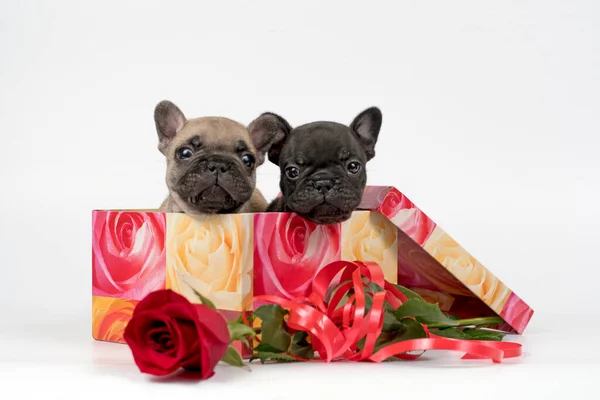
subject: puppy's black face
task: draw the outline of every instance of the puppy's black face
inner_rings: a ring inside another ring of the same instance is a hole
[[[286,207],[291,211],[320,224],[332,224],[346,220],[360,203],[366,183],[366,155],[357,138],[348,127],[341,124],[323,122],[305,125],[295,129],[283,147],[280,157],[281,180],[280,185]]]
[[[307,219],[320,224],[334,224],[347,220],[360,203],[367,181],[366,164],[374,155],[374,148],[382,122],[382,116],[380,110],[374,107],[364,111],[356,117],[350,126],[332,122],[315,122],[292,129],[286,121],[274,114],[268,114],[279,121],[277,139],[269,151],[269,159],[279,165],[281,171],[280,184],[283,199],[273,204],[282,204],[279,210],[272,206],[271,211],[289,211],[294,212]]]

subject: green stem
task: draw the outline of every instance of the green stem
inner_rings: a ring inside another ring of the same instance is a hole
[[[495,325],[503,323],[504,321],[502,318],[494,316],[490,317],[485,317],[455,320],[452,325],[442,323],[438,323],[432,324],[427,325],[428,328],[440,328],[461,327],[468,326],[491,325]]]

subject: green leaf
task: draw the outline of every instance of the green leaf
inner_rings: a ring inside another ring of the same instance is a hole
[[[261,342],[256,346],[254,350],[258,352],[276,353],[282,351],[270,345],[263,342]]]
[[[385,312],[384,310],[384,321],[382,331],[385,332],[397,332],[402,330],[403,326],[402,322],[397,319],[394,313],[391,312],[386,310]]]
[[[394,337],[393,343],[401,341],[414,339],[423,338],[427,337],[426,331],[420,323],[411,318],[404,318],[400,321],[404,328]]]
[[[254,315],[262,320],[261,331],[261,344],[267,345],[278,352],[287,352],[290,346],[291,340],[291,336],[284,328],[284,317],[288,312],[279,305],[271,304],[260,306],[254,313]]]
[[[448,338],[456,339],[469,340],[477,340],[500,341],[505,337],[505,333],[488,330],[478,329],[479,328],[461,330],[456,328],[444,328],[446,329],[433,330],[432,333],[436,335]]]
[[[400,306],[396,312],[397,320],[406,317],[415,317],[420,323],[427,324],[443,324],[449,326],[454,326],[458,325],[457,322],[445,315],[439,308],[438,304],[430,304],[416,298],[408,300]]]
[[[259,352],[254,354],[253,354],[249,361],[251,362],[254,360],[259,359],[262,364],[268,361],[287,362],[293,362],[298,360],[286,354],[281,353],[263,352]]]
[[[453,320],[457,320],[461,319],[461,317],[457,315],[446,313],[444,313],[447,317]]]
[[[250,337],[254,337],[256,334],[254,329],[244,324],[237,321],[227,323],[231,339],[231,341],[241,340],[243,338]]]
[[[456,328],[445,328],[447,329],[432,330],[432,334],[447,338],[456,339],[460,339],[465,340],[466,338],[462,330],[460,330]]]
[[[395,316],[393,308],[388,304],[390,303],[385,302],[384,313],[384,322],[382,330],[385,332],[396,331],[401,329],[402,325]],[[371,294],[365,293],[365,316],[371,310],[373,302],[373,298]],[[373,283],[370,283],[375,291],[382,291],[382,289],[377,285]]]
[[[245,337],[243,337],[239,339],[241,343],[245,346],[249,348],[251,347],[249,340]]]
[[[464,327],[475,326],[479,328],[497,325],[503,322],[503,318],[496,316],[481,317],[462,319],[446,314],[449,318],[455,320],[455,324],[452,326],[460,327]],[[448,327],[448,324],[442,323],[433,323],[427,325],[431,329],[444,329]]]
[[[239,367],[243,367],[245,366],[244,362],[242,358],[235,348],[233,346],[229,346],[225,355],[222,360],[224,362],[230,365]]]
[[[427,337],[425,330],[420,323],[411,318],[403,318],[402,320],[397,322],[402,326],[400,330],[393,332],[382,332],[376,341],[374,350],[375,352],[388,345],[402,341]]]
[[[214,310],[217,310],[216,306],[207,298],[200,293],[192,287],[190,285],[190,287],[198,298],[199,298],[202,304]]]
[[[304,359],[314,359],[314,351],[311,344],[307,341],[308,333],[300,331],[295,333],[292,338],[291,350],[290,351],[291,354]]]
[[[403,330],[395,335],[391,334],[391,336],[380,336],[375,344],[374,353],[387,346],[396,343],[408,340],[423,338],[427,337],[425,330],[420,323],[411,318],[405,318],[400,321],[403,325]],[[383,361],[399,361],[402,359],[392,356]]]
[[[368,282],[368,286],[370,289],[372,293],[383,292],[384,290],[382,287],[377,284],[373,282]]]
[[[467,339],[472,340],[482,340],[497,341],[501,341],[505,337],[506,333],[497,331],[487,330],[475,328],[471,329],[467,328],[463,330],[463,333]]]

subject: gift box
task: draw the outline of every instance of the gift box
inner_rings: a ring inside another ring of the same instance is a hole
[[[201,303],[198,293],[212,301],[228,320],[237,319],[243,311],[256,308],[252,297],[266,294],[292,298],[304,295],[317,271],[331,262],[340,260],[376,262],[383,269],[386,280],[412,289],[429,302],[438,304],[443,311],[465,318],[499,316],[505,322],[493,328],[512,333],[523,333],[534,312],[522,299],[398,190],[392,187],[367,187],[360,206],[346,222],[333,225],[318,225],[291,213],[230,214],[192,217],[179,213],[166,213],[149,210],[94,210],[92,226],[92,337],[97,340],[122,343],[124,329],[137,303],[152,291],[167,288],[181,294],[194,303]]]

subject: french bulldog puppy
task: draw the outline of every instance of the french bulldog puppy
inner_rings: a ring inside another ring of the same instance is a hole
[[[262,129],[248,129],[240,123],[221,117],[206,117],[187,120],[179,108],[171,102],[164,100],[155,107],[154,118],[159,140],[158,150],[166,156],[167,163],[166,180],[169,194],[160,207],[161,212],[182,212],[190,215],[253,212],[264,212],[269,204],[256,187],[256,168],[264,162],[266,152],[275,136],[276,132]],[[260,116],[254,123],[255,128],[262,125]]]
[[[293,212],[318,224],[334,224],[347,220],[355,208],[360,204],[367,180],[365,164],[375,156],[375,148],[382,122],[382,113],[377,107],[371,107],[360,113],[349,126],[334,122],[313,122],[294,128],[283,118],[273,113],[263,113],[257,121],[263,125],[262,129],[273,132],[274,139],[268,153],[269,160],[279,166],[281,171],[280,186],[282,196],[275,199],[268,207],[268,212]]]

